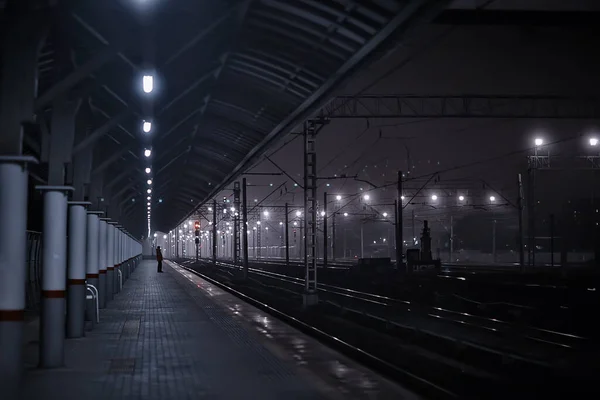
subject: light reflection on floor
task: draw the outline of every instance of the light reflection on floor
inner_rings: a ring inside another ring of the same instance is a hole
[[[246,303],[242,302],[238,298],[182,268],[170,262],[174,270],[180,273],[210,297],[216,298],[223,307],[235,319],[239,319],[247,322],[263,337],[282,348],[296,364],[326,375],[337,382],[336,387],[353,398],[377,399],[382,398],[390,398],[390,389],[398,389],[393,398],[408,398],[415,399],[419,397],[382,378],[377,374],[357,364],[331,349],[316,341],[270,315]]]

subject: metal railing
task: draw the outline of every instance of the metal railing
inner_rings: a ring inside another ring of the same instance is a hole
[[[42,250],[41,241],[42,236],[41,232],[27,231],[26,262],[27,273],[26,276],[26,309],[30,311],[39,311],[41,292],[41,248]]]

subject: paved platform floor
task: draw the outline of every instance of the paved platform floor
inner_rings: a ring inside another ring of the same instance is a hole
[[[414,395],[281,322],[196,276],[167,262],[161,275],[156,272],[155,262],[144,260],[125,284],[122,292],[101,313],[101,322],[84,338],[67,340],[65,367],[51,370],[36,369],[37,340],[27,340],[26,351],[27,369],[22,399],[100,400],[119,399],[161,399],[390,399],[417,398]]]

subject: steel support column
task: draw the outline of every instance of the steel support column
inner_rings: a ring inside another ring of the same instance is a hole
[[[234,215],[233,246],[234,256],[233,258],[236,265],[240,263],[240,234],[242,231],[240,224],[240,213],[242,212],[240,208],[240,184],[237,180],[234,184],[234,192],[233,190],[234,197]]]
[[[328,196],[326,191],[324,194],[324,199],[323,210],[324,214],[323,219],[323,267],[326,268],[328,263],[328,228],[327,224],[328,220],[327,209],[327,204]]]
[[[285,229],[285,255],[286,265],[289,266],[289,256],[290,258],[289,249],[289,210],[288,203],[285,203],[285,223],[284,221]]]
[[[98,238],[99,242],[98,247],[98,251],[99,281],[99,285],[98,289],[99,295],[99,307],[102,309],[106,307],[106,295],[107,285],[106,281],[107,277],[107,265],[108,267],[107,258],[107,225],[108,218],[100,218],[99,223],[99,227]]]
[[[212,242],[212,259],[213,265],[216,265],[217,253],[217,201],[213,199],[213,209]]]
[[[87,223],[86,212],[86,208],[92,203],[86,202],[69,202],[68,257],[67,284],[67,338],[76,338],[84,336],[85,314],[86,288],[86,227]]]
[[[304,230],[305,234],[304,247],[305,289],[303,296],[303,305],[306,307],[318,304],[317,285],[317,270],[316,247],[317,223],[317,173],[316,160],[317,156],[316,151],[316,122],[311,120],[304,123],[304,128],[303,132],[304,140]]]
[[[256,258],[257,260],[261,258],[262,239],[261,236],[262,229],[261,222],[261,218],[262,214],[261,207],[259,207],[258,216],[258,218],[256,230],[256,247],[255,245]]]
[[[40,344],[39,363],[42,368],[51,368],[63,366],[64,362],[65,320],[66,296],[67,254],[67,192],[75,190],[71,187],[61,186],[39,186],[35,188],[43,191],[44,209],[42,240],[42,281],[40,329]]]
[[[396,233],[395,237],[396,251],[396,264],[399,271],[404,270],[408,272],[408,265],[405,270],[403,267],[404,263],[403,262],[403,209],[402,196],[403,188],[402,175],[402,171],[398,171],[397,180],[397,198],[395,203],[396,207]]]
[[[107,231],[107,264],[106,291],[107,301],[113,300],[115,291],[115,271],[114,273],[115,265],[115,242],[114,244],[115,226],[116,222],[112,221],[108,222]]]
[[[244,279],[248,278],[248,229],[247,206],[247,183],[246,178],[243,178],[242,183],[242,228],[243,250],[243,259]]]
[[[27,182],[28,178],[27,163],[34,163],[38,162],[32,157],[24,157],[0,156],[0,233],[0,381],[3,397],[11,400],[17,399],[23,366],[22,352],[23,348],[23,328],[25,301],[26,262],[25,258],[26,250],[27,205],[28,197]]]
[[[98,286],[99,275],[98,260],[98,243],[99,221],[99,215],[103,215],[103,211],[88,211],[87,222],[87,231],[86,246],[87,250],[86,259],[86,277],[87,283],[97,288]],[[87,302],[86,308],[87,320],[96,321],[96,309],[92,302]]]
[[[524,240],[523,217],[523,194],[522,175],[518,174],[517,184],[518,188],[517,209],[518,207],[518,228],[519,228],[517,244],[519,249],[519,264],[521,271],[524,269],[525,262],[524,251]]]

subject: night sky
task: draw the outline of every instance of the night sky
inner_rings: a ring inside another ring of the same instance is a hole
[[[411,37],[402,49],[384,58],[367,70],[358,74],[338,93],[345,94],[365,93],[380,94],[538,94],[584,96],[595,95],[600,87],[600,77],[597,73],[600,57],[595,49],[600,31],[587,27],[575,28],[570,31],[553,27],[477,26],[429,26]],[[409,147],[414,176],[422,176],[442,170],[441,179],[483,179],[514,197],[516,191],[516,173],[525,172],[527,155],[535,137],[543,137],[546,143],[561,142],[545,148],[553,155],[569,156],[593,154],[587,143],[588,134],[600,133],[599,121],[546,120],[532,119],[432,119],[428,120],[408,119],[334,120],[318,136],[318,161],[321,177],[345,173],[369,178],[377,185],[394,182],[397,169],[406,169],[405,144]],[[269,152],[275,162],[301,182],[302,172],[302,140],[296,139],[279,151]],[[571,193],[581,187],[581,182],[590,182],[589,176],[573,171],[553,174],[562,178],[553,180],[558,191]],[[329,193],[350,193],[365,185],[347,180],[330,181]],[[256,184],[281,183],[286,177],[250,177],[249,181]],[[253,172],[278,171],[267,161],[262,161],[253,168]],[[271,189],[251,188],[257,196],[267,194]],[[475,165],[446,172],[442,171],[480,161]],[[394,71],[378,83],[379,76]],[[379,139],[380,133],[391,139]],[[290,181],[286,187],[294,189]],[[509,155],[520,150],[524,152]]]

